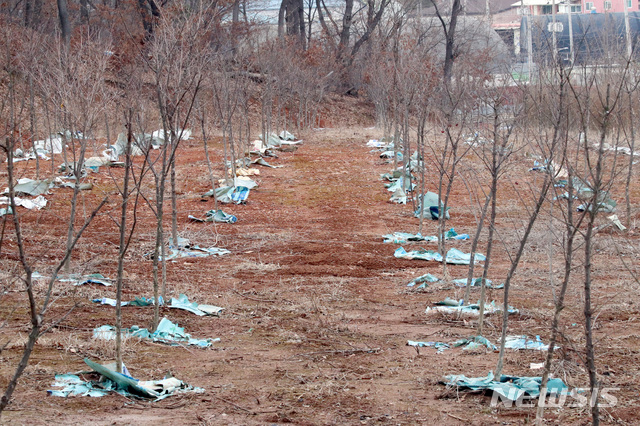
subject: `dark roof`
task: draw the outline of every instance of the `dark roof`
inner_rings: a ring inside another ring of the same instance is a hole
[[[486,0],[466,0],[466,14],[485,14]],[[497,13],[506,10],[510,9],[515,0],[489,0],[491,13]]]
[[[465,8],[463,12],[469,15],[485,15],[486,0],[460,0]],[[513,3],[517,0],[489,0],[489,6],[492,14],[496,14],[511,9]],[[420,0],[424,9],[424,13],[431,15],[435,13],[435,9],[433,7],[433,2],[429,0]]]

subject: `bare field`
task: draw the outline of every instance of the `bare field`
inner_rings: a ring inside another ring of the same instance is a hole
[[[262,168],[246,205],[223,206],[224,211],[238,216],[236,225],[191,223],[186,215],[202,216],[214,203],[199,196],[208,190],[207,165],[195,140],[183,145],[178,156],[179,234],[203,246],[216,244],[233,252],[221,258],[183,259],[167,263],[168,294],[186,293],[191,300],[225,307],[220,318],[198,317],[185,311],[164,309],[160,312],[195,337],[222,338],[209,349],[165,346],[127,338],[124,361],[135,378],[160,379],[167,373],[207,391],[203,394],[185,394],[152,403],[111,395],[103,398],[46,396],[56,374],[86,370],[83,357],[106,362],[114,358],[112,345],[92,339],[92,328],[114,323],[114,308],[91,303],[90,297],[115,297],[114,287],[56,285],[55,301],[46,321],[55,322],[76,305],[76,309],[38,342],[28,367],[1,422],[8,424],[393,424],[522,424],[535,418],[535,408],[490,407],[490,396],[452,391],[439,383],[446,373],[482,377],[496,367],[497,352],[472,353],[456,348],[437,355],[435,349],[407,347],[407,340],[451,341],[474,334],[475,321],[425,314],[425,308],[447,297],[462,297],[463,290],[447,282],[432,284],[424,293],[407,292],[406,282],[428,272],[443,278],[441,263],[394,259],[395,244],[384,244],[380,235],[395,231],[417,232],[417,222],[408,206],[393,205],[378,176],[391,168],[364,146],[369,138],[381,136],[378,130],[355,127],[306,131],[302,147],[268,161],[285,167],[276,169]],[[603,386],[616,388],[617,406],[603,409],[602,421],[620,424],[637,424],[637,404],[639,392],[640,286],[630,276],[615,247],[630,247],[625,262],[637,266],[638,233],[625,235],[604,231],[595,258],[594,296],[596,352],[599,376]],[[510,334],[538,335],[547,342],[553,302],[549,281],[546,224],[537,225],[513,284],[510,303],[521,311],[510,319]],[[113,200],[90,227],[74,253],[74,269],[114,277],[117,264],[117,236],[118,198],[108,171],[89,175],[95,189],[81,194],[79,222],[106,195]],[[24,214],[26,241],[44,275],[53,258],[63,250],[69,206],[62,189],[55,189],[46,210]],[[584,368],[581,282],[575,281],[568,290],[568,306],[562,320],[562,338],[552,372],[572,387],[588,387],[588,377]],[[0,331],[0,345],[10,341],[0,355],[0,388],[4,388],[20,357],[30,322],[18,281],[13,283],[0,298],[0,318],[7,323]],[[127,255],[124,300],[152,295],[151,262],[143,256],[153,248],[155,223],[152,213],[144,205],[139,212],[136,236]],[[497,283],[504,279],[509,263],[506,251],[514,250],[522,220],[513,186],[505,185],[499,196],[498,238],[490,279]],[[458,232],[474,234],[476,224],[467,189],[460,182],[452,193],[450,225]],[[539,376],[529,364],[543,362],[546,352],[507,351],[504,374]],[[548,424],[588,424],[588,408],[546,409]],[[523,189],[540,177],[527,171],[531,161],[520,154],[505,178]],[[124,307],[123,326],[150,326],[152,308]],[[15,245],[8,230],[0,259],[6,283],[15,271]],[[502,320],[489,315],[485,337],[497,343]],[[467,266],[447,266],[449,278],[466,278]],[[447,244],[468,253],[469,241],[454,241]],[[489,290],[488,299],[501,301],[502,290]],[[427,222],[425,235],[436,234],[436,222]],[[632,190],[637,205],[638,186],[637,173]],[[220,159],[221,148],[214,145],[214,158]],[[35,167],[25,162],[18,165],[19,170]],[[480,167],[470,155],[468,167]],[[434,250],[435,244],[412,244]]]

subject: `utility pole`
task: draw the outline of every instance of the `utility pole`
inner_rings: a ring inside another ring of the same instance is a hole
[[[627,60],[630,60],[632,55],[632,47],[631,36],[629,16],[627,4],[627,0],[620,0],[623,2],[624,18],[625,24],[626,38]]]
[[[557,58],[558,54],[557,47],[557,33],[556,35],[557,27],[556,2],[556,0],[552,0],[552,38],[553,54],[552,59],[553,57],[554,66],[558,64]]]
[[[574,47],[573,30],[572,23],[572,9],[571,0],[567,0],[568,6],[568,22],[570,50],[570,63],[572,67],[573,65],[575,60]],[[625,1],[627,0],[622,0]]]

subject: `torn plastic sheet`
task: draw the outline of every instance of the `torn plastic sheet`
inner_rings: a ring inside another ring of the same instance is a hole
[[[62,389],[56,389],[48,390],[47,393],[52,396],[62,397],[77,396],[101,397],[109,394],[111,390],[107,384],[89,382],[85,381],[75,374],[68,373],[55,375],[55,381],[51,387]]]
[[[65,182],[60,178],[56,178],[56,186],[60,188],[68,188],[75,189],[76,185],[75,182]],[[86,183],[79,183],[78,186],[78,190],[82,191],[83,190],[89,190],[93,189],[93,185],[89,182],[84,182]]]
[[[444,206],[439,201],[438,194],[428,191],[423,197],[419,196],[420,203],[417,209],[414,213],[414,217],[420,217],[422,206],[422,199],[424,199],[424,205],[428,210],[428,215],[426,210],[423,216],[427,217],[431,217],[432,220],[436,220],[439,218],[440,210]],[[449,210],[448,207],[444,219],[450,219]]]
[[[382,140],[370,139],[366,144],[367,147],[375,148],[380,149],[389,150],[394,148],[394,146],[393,142],[389,142]]]
[[[380,158],[389,159],[393,159],[394,155],[394,151],[392,150],[388,150],[386,151],[385,151],[380,154]],[[397,161],[403,161],[403,153],[399,151],[395,152],[396,158],[397,156]]]
[[[395,258],[399,258],[413,260],[421,260],[442,262],[443,258],[440,253],[430,250],[421,249],[408,252],[402,247],[399,247],[394,253]],[[453,248],[447,252],[446,263],[453,264],[466,265],[470,265],[470,254],[464,253],[457,249]],[[474,259],[476,263],[482,262],[486,259],[484,255],[476,253]]]
[[[607,143],[604,143],[602,147],[603,151],[617,152],[620,153],[627,155],[632,155],[632,152],[630,147],[617,146],[618,145],[611,145]],[[601,148],[600,147],[599,143],[594,143],[593,146],[594,149],[598,150]],[[634,149],[633,154],[635,156],[640,156],[640,152]]]
[[[50,160],[45,151],[37,150],[34,154],[33,150],[29,150],[25,153],[19,149],[15,151],[13,159],[13,163],[15,163],[23,161],[34,160],[38,158],[41,160],[46,161]],[[8,162],[8,158],[6,161]]]
[[[431,283],[439,281],[439,279],[431,274],[427,274],[423,275],[414,279],[407,284],[407,287],[413,287],[418,284],[422,284],[420,286],[416,287],[416,291],[418,289],[422,289],[427,287],[427,283]]]
[[[229,250],[217,247],[202,248],[197,245],[192,245],[188,239],[179,237],[178,245],[177,249],[173,244],[172,239],[169,239],[168,255],[165,259],[169,260],[188,257],[192,258],[214,256],[221,256],[232,253]],[[160,260],[162,260],[162,255],[160,255]]]
[[[204,194],[203,193],[203,197],[212,196],[215,194],[216,199],[220,202],[225,203],[234,203],[239,204],[245,202],[248,198],[250,191],[250,189],[246,187],[232,186],[224,186],[213,190],[211,190]]]
[[[444,301],[434,303],[436,306],[426,308],[425,313],[428,314],[435,312],[449,314],[462,314],[472,316],[480,316],[480,307],[479,303],[466,305],[463,305],[463,300],[456,301],[447,297]],[[499,312],[502,312],[502,307],[496,305],[494,300],[490,303],[485,303],[484,314],[488,315]],[[508,314],[514,314],[520,312],[511,306],[508,306]]]
[[[169,249],[169,253],[166,258],[168,260],[172,260],[172,259],[189,257],[192,258],[200,257],[217,256],[221,256],[232,253],[229,250],[217,247],[202,248],[198,246],[193,246],[189,248],[182,248],[178,250]],[[162,260],[162,256],[160,256],[160,260]]]
[[[451,248],[447,253],[446,262],[451,264],[468,265],[471,263],[471,253],[465,253],[455,248]],[[474,257],[474,263],[484,262],[487,258],[485,256],[477,252]]]
[[[542,377],[523,377],[502,375],[499,381],[494,380],[494,375],[491,371],[487,377],[469,378],[463,375],[446,375],[443,384],[473,391],[486,390],[498,393],[502,398],[514,401],[518,400],[526,394],[534,398],[540,396],[540,388],[542,381]],[[561,379],[554,378],[547,381],[547,395],[559,395],[567,392],[568,388]]]
[[[432,347],[436,349],[437,353],[441,353],[445,350],[451,349],[450,345],[442,342],[428,342],[414,341],[408,340],[407,344],[408,346],[417,347]]]
[[[517,350],[524,349],[544,351],[548,351],[549,345],[542,343],[540,336],[536,336],[536,340],[531,340],[524,336],[507,336],[505,342],[505,348]]]
[[[384,243],[388,243],[403,244],[409,242],[418,242],[422,241],[429,242],[438,242],[438,236],[422,236],[420,233],[414,234],[402,232],[395,232],[392,234],[387,234],[382,236]],[[468,240],[470,235],[466,234],[457,234],[454,228],[452,228],[445,233],[445,240]]]
[[[185,310],[193,313],[199,316],[212,315],[219,316],[221,312],[224,308],[212,305],[199,304],[195,302],[189,302],[188,298],[185,294],[180,294],[178,298],[172,298],[168,307]]]
[[[122,155],[126,154],[127,143],[127,137],[125,133],[119,133],[115,144],[108,147],[115,151],[116,158]],[[146,146],[144,141],[145,141],[144,135],[138,135],[133,136],[131,147],[131,156],[139,156],[144,155],[143,149]]]
[[[44,140],[34,141],[34,148],[38,151],[45,153],[59,154],[62,153],[63,146],[63,142],[61,137],[52,135],[48,138]]]
[[[273,133],[269,134],[267,137],[266,143],[267,148],[274,147],[279,147],[282,145],[297,145],[302,143],[302,140],[296,140],[295,136],[288,132],[284,131],[279,136]],[[263,135],[260,135],[260,139],[262,139]]]
[[[40,210],[45,207],[48,201],[41,195],[40,195],[33,199],[29,199],[17,197],[14,197],[14,201],[16,206],[20,206],[30,210]],[[0,204],[10,204],[10,197],[0,197]]]
[[[61,278],[59,281],[66,282],[72,282],[74,286],[78,286],[86,284],[97,284],[105,286],[111,286],[113,280],[106,277],[99,273],[95,273],[84,276],[78,278],[76,277]]]
[[[259,157],[249,163],[252,164],[254,164],[261,165],[265,167],[272,168],[281,168],[284,166],[280,165],[275,166],[268,163],[264,158],[260,157]]]
[[[198,222],[209,222],[228,223],[232,224],[237,222],[237,217],[226,213],[221,210],[210,210],[205,213],[205,218],[198,218],[194,216],[190,215],[188,217],[190,220]]]
[[[137,337],[141,339],[149,339],[155,342],[159,342],[175,346],[186,344],[205,348],[210,346],[215,342],[219,342],[221,338],[209,339],[196,339],[185,333],[184,328],[179,327],[165,317],[159,323],[156,331],[152,333],[147,328],[140,328],[137,326],[133,326],[129,329],[122,329],[122,334],[132,337]],[[116,336],[115,327],[108,325],[103,325],[93,330],[93,339],[115,340]]]
[[[453,346],[456,347],[464,346],[463,350],[475,350],[484,347],[488,349],[494,351],[498,348],[489,341],[489,340],[482,336],[472,336],[472,337],[460,339],[453,343]]]
[[[606,217],[621,231],[625,231],[627,228],[622,224],[617,215],[613,215]]]
[[[547,173],[555,177],[563,178],[568,176],[567,170],[563,167],[559,167],[552,161],[546,159],[542,161],[535,160],[533,167],[528,171],[535,171],[540,172]]]
[[[296,139],[294,135],[289,132],[285,130],[279,134],[279,138],[282,140],[287,141],[295,141]]]
[[[385,184],[385,186],[389,192],[395,192],[399,189],[402,189],[407,192],[411,192],[417,185],[401,175],[398,179],[392,180],[390,184]]]
[[[27,178],[20,178],[14,186],[14,194],[36,196],[48,193],[48,190],[53,187],[53,183],[49,180],[35,180]],[[3,192],[5,194],[9,194],[9,188],[5,188]]]
[[[485,282],[485,288],[500,289],[504,288],[504,284],[493,285],[491,280],[487,279]],[[452,281],[457,284],[456,285],[460,287],[467,287],[467,278],[462,278],[460,279],[456,279]],[[481,288],[482,277],[473,279],[472,279],[470,287],[474,287]]]
[[[242,167],[244,168],[237,168],[236,171],[236,175],[240,177],[256,176],[260,175],[260,170],[259,170],[255,168],[246,168]],[[231,175],[232,171],[230,168],[229,172]]]
[[[405,192],[402,188],[398,187],[395,191],[391,198],[388,200],[397,204],[406,204],[407,202],[407,196]]]
[[[137,297],[132,301],[121,301],[121,306],[133,306],[142,307],[154,305],[154,298]],[[116,306],[117,301],[114,299],[104,297],[102,298],[93,299],[92,302],[101,304],[103,305]],[[159,296],[159,304],[161,307],[164,303],[162,296]]]
[[[48,390],[49,395],[61,397],[78,396],[102,397],[113,391],[124,396],[151,399],[157,401],[179,393],[203,393],[204,389],[192,386],[172,377],[166,377],[162,380],[148,381],[141,381],[132,377],[123,365],[123,373],[118,373],[112,365],[103,365],[84,359],[86,364],[103,378],[99,381],[86,381],[73,374],[66,374],[56,375],[53,387],[61,387],[61,390]]]
[[[222,186],[243,187],[250,189],[257,187],[259,185],[255,181],[248,177],[244,176],[237,176],[233,180],[221,179],[220,178],[219,182]]]

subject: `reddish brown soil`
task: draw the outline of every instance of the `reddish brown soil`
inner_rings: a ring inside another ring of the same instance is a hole
[[[446,373],[484,376],[496,366],[497,352],[467,353],[458,348],[439,354],[429,347],[418,351],[406,345],[408,339],[450,342],[473,334],[475,321],[425,315],[425,307],[447,296],[461,297],[461,290],[446,283],[433,285],[424,293],[406,292],[406,282],[427,272],[443,277],[440,263],[394,259],[395,244],[382,244],[381,234],[396,231],[418,231],[410,207],[391,204],[378,176],[391,168],[364,146],[369,137],[380,137],[378,130],[353,128],[307,131],[301,149],[268,161],[285,167],[261,170],[258,188],[252,191],[246,205],[223,206],[225,211],[238,216],[236,225],[189,223],[187,214],[201,216],[214,205],[199,198],[209,187],[204,156],[194,140],[184,145],[179,155],[179,234],[201,245],[218,245],[233,251],[226,257],[181,260],[167,263],[168,295],[186,294],[193,300],[226,308],[220,318],[198,317],[188,312],[164,309],[160,312],[197,337],[221,337],[212,349],[173,347],[128,340],[124,360],[133,375],[142,379],[160,379],[168,372],[188,383],[205,388],[207,393],[181,395],[153,403],[130,400],[120,396],[59,398],[47,396],[55,374],[85,370],[84,357],[106,362],[113,359],[113,347],[91,338],[93,327],[114,323],[112,308],[93,304],[88,299],[98,296],[114,297],[114,289],[95,286],[73,287],[57,283],[55,303],[45,318],[48,324],[57,321],[76,303],[76,309],[39,341],[2,422],[22,424],[379,424],[522,424],[535,417],[535,408],[491,408],[489,396],[451,392],[438,383]],[[597,354],[600,378],[606,386],[619,387],[617,407],[603,409],[603,420],[628,424],[637,423],[639,318],[638,287],[619,260],[613,241],[626,247],[626,265],[636,268],[637,241],[614,233],[603,235],[597,256],[595,286]],[[521,313],[511,317],[511,334],[539,335],[547,342],[553,306],[548,274],[549,237],[544,223],[535,232],[513,285],[511,302]],[[104,195],[111,201],[80,242],[73,264],[76,270],[116,276],[118,199],[114,184],[105,169],[90,177],[95,188],[81,197],[79,224]],[[54,189],[47,210],[24,214],[26,240],[39,271],[46,273],[62,250],[69,207],[67,190]],[[526,172],[530,161],[521,156],[505,179],[512,182],[500,196],[499,237],[492,272],[493,281],[503,280],[509,263],[504,250],[514,251],[523,220],[515,190],[540,178]],[[554,373],[573,387],[586,387],[588,382],[582,362],[581,285],[578,279],[569,289],[569,304],[562,321],[563,345],[554,363]],[[0,355],[0,386],[3,390],[19,358],[29,325],[20,283],[14,283],[0,299],[0,320],[7,323],[0,333],[0,344],[12,340]],[[142,256],[153,248],[153,215],[144,204],[140,209],[136,234],[127,257],[125,299],[152,295],[151,262]],[[475,221],[466,186],[459,184],[452,195],[451,225],[459,232],[474,233]],[[505,374],[540,375],[528,366],[544,359],[543,352],[507,351]],[[588,424],[589,411],[579,407],[546,410],[549,424]],[[124,325],[150,326],[152,308],[124,308]],[[1,252],[5,278],[15,273],[15,245],[7,235]],[[500,318],[493,316],[488,319],[486,336],[495,343],[499,339]],[[467,266],[448,266],[450,278],[466,277]],[[471,243],[455,241],[452,245],[467,252]],[[434,234],[436,223],[428,222],[424,234]],[[499,301],[503,291],[493,290],[488,296]],[[482,167],[469,157],[468,167]],[[222,149],[217,146],[213,153],[218,160]],[[44,283],[35,290],[42,295]]]

